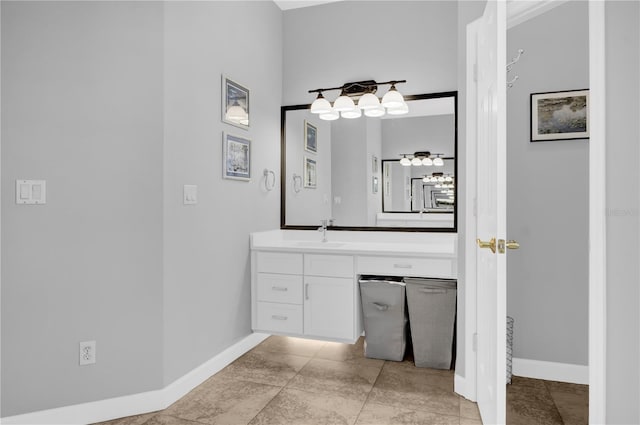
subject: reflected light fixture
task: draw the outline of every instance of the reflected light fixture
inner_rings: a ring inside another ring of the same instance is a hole
[[[394,80],[383,82],[377,82],[373,80],[347,83],[339,87],[325,88],[309,90],[309,93],[319,93],[311,105],[310,112],[314,114],[318,114],[320,119],[327,120],[334,120],[340,117],[351,119],[364,115],[368,117],[380,117],[386,114],[393,115],[401,115],[409,113],[409,108],[402,95],[396,88],[396,84],[405,83],[407,80]],[[333,106],[323,95],[323,91],[340,90],[340,96],[334,101]],[[382,103],[375,93],[380,85],[391,85],[391,89],[383,96]]]
[[[422,165],[427,166],[433,166],[431,165],[441,166],[445,164],[443,160],[440,156],[443,154],[432,154],[427,151],[420,151],[412,154],[399,154],[403,157],[400,161],[401,165],[407,166],[411,165],[418,166]],[[365,111],[365,115],[368,113]],[[435,155],[435,158],[432,157]]]
[[[236,99],[232,105],[228,108],[225,114],[226,119],[230,121],[243,124],[248,123],[248,115],[245,109],[240,105]]]

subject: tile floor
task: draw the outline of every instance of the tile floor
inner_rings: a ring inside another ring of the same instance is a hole
[[[477,405],[453,393],[453,371],[416,368],[410,358],[401,363],[364,358],[362,338],[354,345],[272,336],[199,386],[184,397],[163,411],[104,422],[99,425],[227,425],[290,424],[294,425],[363,424],[446,424],[467,425],[481,424]],[[508,389],[508,424],[587,424],[586,407],[588,391],[586,387],[516,377]]]

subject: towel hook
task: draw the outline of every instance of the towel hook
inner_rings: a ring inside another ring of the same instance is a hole
[[[295,193],[299,193],[302,187],[302,176],[298,175],[294,173],[293,176],[293,189]]]
[[[506,70],[508,74],[512,69],[515,64],[519,61],[524,51],[523,49],[519,49],[516,57],[514,57],[506,66]],[[507,88],[512,88],[517,80],[520,78],[517,75],[509,81],[507,81]]]
[[[271,191],[275,187],[276,181],[276,175],[274,171],[265,168],[263,172],[264,178],[264,183],[266,191]],[[269,183],[270,178],[269,180],[270,175],[272,177],[272,181],[273,182]]]

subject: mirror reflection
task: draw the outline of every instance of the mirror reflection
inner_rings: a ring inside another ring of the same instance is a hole
[[[283,151],[282,172],[282,209],[281,224],[283,228],[302,228],[317,227],[322,220],[333,219],[333,227],[350,229],[375,230],[390,228],[394,230],[456,231],[455,181],[457,128],[456,122],[457,92],[405,96],[410,112],[405,115],[323,121],[309,111],[309,105],[282,107],[282,147]]]

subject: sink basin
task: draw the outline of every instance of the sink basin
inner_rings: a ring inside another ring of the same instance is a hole
[[[294,244],[299,247],[318,248],[332,248],[339,247],[344,245],[344,243],[338,242],[331,242],[311,241],[301,241]]]

